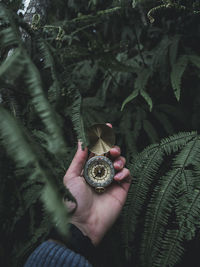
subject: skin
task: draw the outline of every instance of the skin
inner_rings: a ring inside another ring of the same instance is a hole
[[[65,185],[70,191],[76,199],[78,205],[76,210],[72,217],[70,222],[80,229],[83,234],[89,237],[94,245],[97,246],[105,234],[115,221],[117,218],[125,202],[129,188],[131,179],[130,172],[125,166],[125,158],[121,156],[120,148],[116,146],[111,149],[109,153],[113,163],[114,167],[117,172],[114,178],[115,182],[108,187],[104,193],[100,194],[96,193],[94,189],[87,184],[83,176],[83,170],[85,163],[88,158],[88,149],[82,150],[80,141],[78,143],[78,149],[64,177],[63,181]],[[66,203],[69,209],[73,208],[72,203]]]

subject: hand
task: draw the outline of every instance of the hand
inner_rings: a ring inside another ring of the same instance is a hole
[[[78,148],[73,160],[64,177],[64,184],[70,191],[76,199],[78,205],[76,210],[72,217],[70,222],[80,229],[84,235],[88,236],[91,240],[94,245],[96,245],[100,242],[104,235],[107,231],[112,225],[118,216],[125,202],[130,184],[130,173],[128,169],[124,168],[125,162],[125,158],[120,156],[121,152],[118,146],[113,147],[110,151],[110,156],[113,160],[114,167],[117,172],[113,179],[119,183],[113,183],[108,187],[104,193],[100,194],[96,193],[94,189],[87,184],[83,176],[83,170],[88,154],[88,149],[82,150],[80,141],[78,144]]]

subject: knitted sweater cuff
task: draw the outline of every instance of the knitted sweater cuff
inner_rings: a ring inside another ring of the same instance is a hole
[[[73,267],[77,266],[82,267],[92,267],[90,263],[82,256],[69,249],[63,245],[57,243],[53,241],[47,241],[45,242],[44,242],[34,250],[34,251],[29,257],[24,266],[25,267],[55,267],[59,267],[64,266],[68,267]]]

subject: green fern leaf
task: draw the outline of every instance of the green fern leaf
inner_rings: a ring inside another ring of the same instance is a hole
[[[45,96],[43,91],[41,78],[38,70],[31,60],[29,59],[28,58],[27,66],[26,70],[24,74],[25,82],[27,86],[27,88],[30,94],[32,103],[38,115],[41,119],[41,120],[44,124],[48,132],[48,143],[49,151],[53,154],[59,155],[63,155],[66,154],[66,145],[62,134],[60,124],[59,126],[57,116],[56,114],[53,110]]]
[[[0,4],[0,20],[2,24],[8,25],[10,25],[5,28],[0,29],[0,39],[1,47],[4,48],[8,47],[10,48],[15,46],[19,44],[19,38],[18,34],[19,34],[18,30],[12,18],[12,14],[1,2]]]
[[[141,256],[141,260],[144,266],[154,266],[154,262],[156,258],[158,252],[160,248],[160,238],[163,232],[167,225],[169,216],[170,216],[171,210],[175,200],[175,192],[179,182],[180,173],[180,169],[175,169],[166,174],[168,175],[161,178],[161,183],[155,188],[145,216],[146,217],[144,233],[143,238]]]
[[[148,147],[134,159],[130,169],[133,176],[133,182],[129,191],[126,204],[124,211],[122,230],[124,238],[123,242],[126,249],[126,253],[128,257],[133,253],[132,248],[128,246],[136,241],[134,239],[138,226],[139,227],[140,222],[140,215],[144,209],[145,204],[147,200],[152,194],[151,190],[152,184],[157,185],[161,177],[158,174],[160,167],[164,162],[164,157],[173,154],[171,153],[176,153],[187,145],[187,143],[191,141],[197,137],[196,131],[191,133],[181,133],[161,140],[160,144],[155,144]],[[168,174],[171,180],[176,171],[176,170]],[[155,194],[160,191],[159,186],[154,190]],[[163,178],[162,179],[163,183],[168,181]],[[149,208],[149,213],[153,213]],[[175,187],[175,183],[173,183],[173,188]],[[146,217],[149,218],[150,214]],[[154,205],[156,202],[154,200]],[[167,201],[167,198],[164,199]],[[178,179],[176,178],[174,181]]]
[[[76,131],[78,140],[80,140],[81,141],[83,146],[87,146],[88,144],[87,136],[86,135],[85,130],[82,113],[82,99],[80,94],[78,90],[77,89],[74,93],[73,101],[71,113],[71,119],[73,123],[75,131]]]
[[[44,192],[40,194],[42,199],[43,199],[45,206],[51,213],[54,220],[57,223],[60,230],[65,235],[67,232],[66,224],[67,220],[67,213],[66,208],[63,203],[63,196],[60,192],[58,186],[55,182],[56,180],[53,176],[53,172],[46,168],[42,168],[39,159],[39,155],[35,154],[33,149],[28,141],[26,136],[20,128],[16,121],[12,118],[6,110],[0,107],[0,118],[1,122],[0,127],[0,132],[3,144],[9,155],[14,161],[16,164],[17,168],[23,168],[27,173],[27,177],[32,180],[41,181],[45,183],[45,185],[43,188]],[[69,199],[74,200],[70,193],[67,190]],[[54,206],[50,199],[54,199]]]
[[[0,74],[1,78],[8,78],[10,83],[10,80],[14,80],[20,75],[24,68],[25,64],[25,59],[23,53],[23,51],[19,48],[17,48],[13,50],[11,55],[9,55],[5,61],[1,64],[0,69]]]
[[[178,229],[174,230],[168,230],[164,238],[163,239],[163,244],[164,244],[157,257],[156,262],[157,266],[175,266],[180,260],[183,255],[184,251],[184,245],[183,247],[184,241],[185,239],[190,240],[194,237],[197,227],[199,228],[200,227],[198,219],[200,215],[200,194],[199,190],[194,190],[191,196],[191,199],[187,206],[182,213],[184,214],[179,226]]]

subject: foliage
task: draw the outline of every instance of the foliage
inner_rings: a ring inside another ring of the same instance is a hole
[[[174,266],[183,262],[189,262],[193,255],[188,245],[196,242],[199,229],[199,140],[198,133],[200,129],[199,114],[200,108],[199,79],[200,58],[199,51],[200,32],[199,1],[176,0],[156,1],[151,0],[101,1],[64,1],[48,1],[46,21],[38,14],[34,15],[31,24],[27,23],[22,14],[17,14],[17,10],[23,7],[22,1],[0,1],[0,119],[1,152],[0,156],[1,172],[0,205],[2,237],[0,244],[0,255],[4,254],[4,264],[12,266],[20,265],[23,260],[37,244],[46,238],[53,224],[57,223],[60,230],[66,234],[66,219],[67,213],[61,201],[64,195],[75,202],[68,190],[63,187],[62,178],[73,156],[78,138],[87,146],[86,127],[96,122],[109,122],[113,124],[117,137],[117,144],[121,146],[133,176],[133,181],[125,207],[117,225],[112,228],[97,252],[99,260],[94,266]],[[102,252],[111,255],[102,260]],[[9,252],[13,250],[11,258]],[[121,252],[117,252],[120,246]]]

